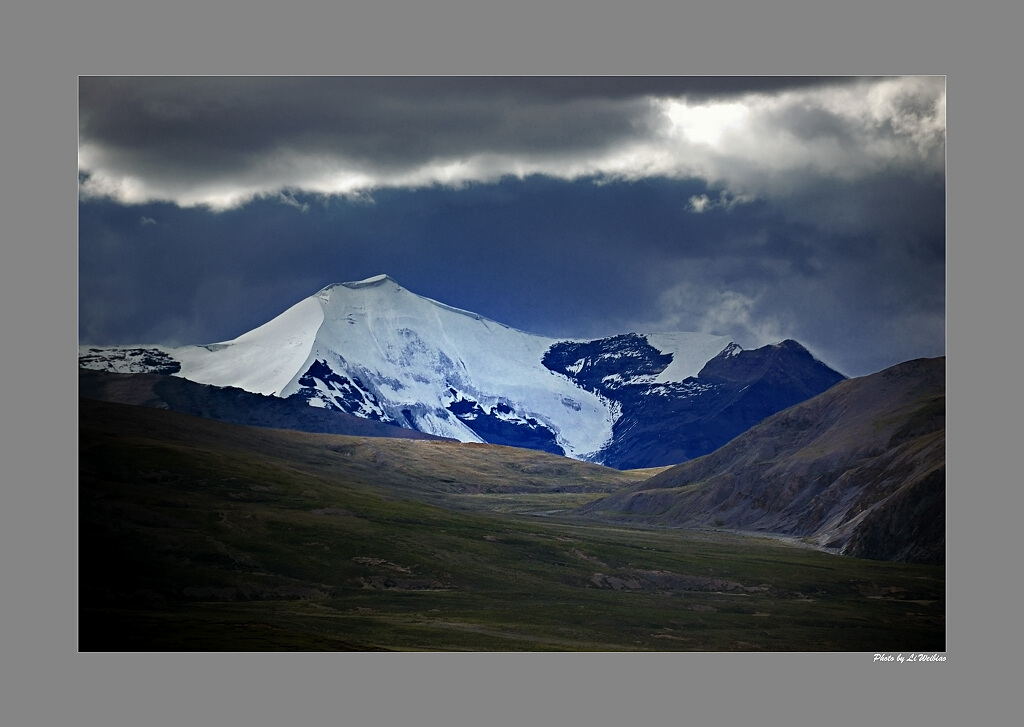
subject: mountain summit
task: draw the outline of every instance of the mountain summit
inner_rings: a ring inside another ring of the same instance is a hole
[[[700,333],[625,334],[591,341],[556,339],[528,333],[408,291],[386,274],[326,287],[265,324],[230,341],[200,346],[159,346],[79,347],[80,367],[124,373],[164,373],[211,385],[303,400],[310,405],[467,442],[486,442],[528,447],[624,468],[675,464],[711,451],[767,416],[829,388],[845,377],[822,364],[794,340],[746,352],[726,337]]]

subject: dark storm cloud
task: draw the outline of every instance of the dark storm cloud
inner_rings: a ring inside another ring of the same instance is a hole
[[[549,152],[556,149],[593,148],[632,131],[635,117],[644,116],[646,104],[641,94],[622,83],[538,82],[525,79],[299,78],[83,78],[80,83],[81,135],[83,141],[100,143],[125,155],[138,155],[142,164],[170,163],[191,174],[221,170],[231,172],[246,168],[256,156],[282,149],[335,154],[367,165],[389,167],[420,163],[436,158],[480,150]]]
[[[165,155],[174,163],[176,155],[183,152],[189,165],[244,164],[245,156],[284,146],[324,149],[367,160],[415,162],[476,148],[541,151],[563,148],[590,148],[634,131],[637,118],[645,116],[647,96],[688,96],[698,100],[754,92],[767,92],[837,83],[836,79],[735,77],[589,78],[502,77],[494,78],[240,78],[236,77],[184,78],[84,77],[80,79],[80,133],[82,140],[109,145],[126,153]]]
[[[579,176],[572,168],[598,160],[623,145],[651,140],[666,123],[655,98],[686,98],[695,103],[750,94],[853,84],[856,79],[726,77],[600,78],[507,77],[503,78],[391,78],[83,77],[80,81],[80,123],[81,163],[93,175],[83,190],[132,202],[165,199],[187,204],[236,205],[254,196],[289,187],[324,192],[391,186],[443,182],[453,173],[457,182],[517,173],[522,164],[541,166],[527,171]]]

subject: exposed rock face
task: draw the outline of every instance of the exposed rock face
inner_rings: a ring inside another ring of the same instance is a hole
[[[944,563],[945,547],[945,358],[913,360],[870,376],[844,381],[822,394],[772,416],[713,453],[668,470],[626,491],[589,504],[580,511],[602,517],[675,525],[723,527],[809,537],[820,545],[859,557],[923,563]]]
[[[613,426],[613,440],[595,461],[622,470],[676,464],[708,454],[772,414],[829,389],[845,377],[814,358],[803,346],[792,340],[747,351],[732,343],[703,366],[697,375],[678,381],[658,382],[657,377],[673,360],[650,345],[645,336],[629,334],[585,343],[565,342],[551,347],[542,361],[547,368],[572,378],[578,385],[615,403],[621,413]]]

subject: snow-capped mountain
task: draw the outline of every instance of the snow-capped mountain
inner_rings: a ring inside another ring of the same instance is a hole
[[[269,322],[230,341],[202,346],[79,347],[80,367],[124,373],[164,373],[215,386],[229,386],[260,394],[302,398],[310,404],[462,441],[524,446],[625,468],[677,463],[710,451],[771,413],[821,392],[843,378],[792,341],[747,352],[725,337],[699,333],[630,334],[592,341],[554,339],[531,334],[412,293],[384,274],[361,281],[332,285],[303,300]]]

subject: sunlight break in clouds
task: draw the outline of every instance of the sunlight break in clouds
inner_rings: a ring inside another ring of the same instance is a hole
[[[670,100],[665,103],[663,112],[672,123],[674,128],[688,140],[692,142],[716,147],[726,132],[733,129],[741,128],[750,113],[750,108],[741,103],[723,103],[689,107],[685,102]]]

